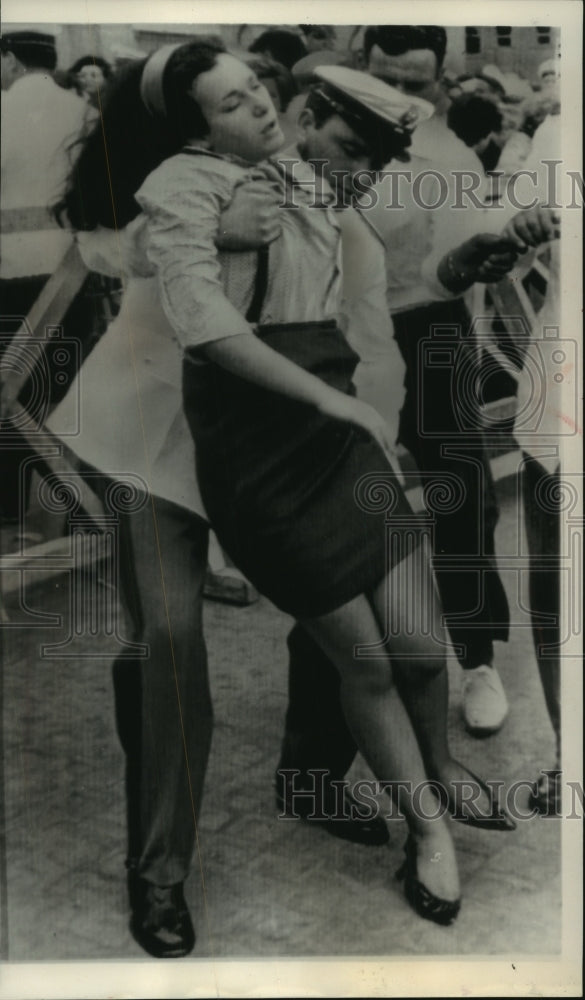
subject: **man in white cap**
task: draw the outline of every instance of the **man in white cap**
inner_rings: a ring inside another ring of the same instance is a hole
[[[392,339],[392,325],[386,303],[386,268],[383,242],[371,222],[373,214],[365,208],[358,212],[349,207],[360,173],[375,172],[390,161],[407,159],[413,129],[431,118],[433,107],[427,100],[402,93],[374,77],[343,67],[329,65],[315,68],[315,81],[299,117],[297,150],[301,158],[320,167],[325,178],[337,190],[343,239],[346,336],[362,360],[354,379],[358,394],[381,412],[398,434],[398,415],[403,402],[405,366]],[[346,790],[342,809],[336,803],[334,781],[342,781],[355,755],[357,747],[344,721],[338,696],[339,682],[337,671],[303,629],[296,625],[289,636],[289,699],[282,750],[277,773],[277,804],[290,814],[305,816],[313,810],[313,798],[298,793],[319,786],[325,810],[333,818],[321,824],[332,834],[374,845],[388,838],[379,823],[349,822],[352,802]],[[490,236],[484,247],[484,260],[488,255]],[[312,774],[326,771],[326,778]]]
[[[303,167],[310,178],[314,166],[326,189],[330,185],[336,193],[342,236],[344,307],[343,326],[349,342],[362,360],[353,377],[358,396],[377,408],[397,434],[405,367],[394,339],[391,319],[386,306],[386,281],[383,244],[367,213],[354,210],[358,176],[373,173],[396,156],[403,159],[415,124],[432,113],[432,107],[420,99],[412,101],[376,79],[349,68],[326,64],[313,69],[313,85],[298,119],[298,145],[279,157],[280,161],[299,159],[293,169],[297,176]],[[310,821],[335,836],[374,846],[388,842],[387,827],[380,818],[361,818],[347,787],[339,800],[334,782],[342,782],[358,749],[345,721],[339,697],[340,680],[337,670],[306,631],[297,625],[289,634],[289,698],[281,753],[276,775],[276,804],[286,814],[304,818],[322,811],[329,818]]]

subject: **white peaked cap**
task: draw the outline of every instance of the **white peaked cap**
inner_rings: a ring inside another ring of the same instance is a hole
[[[421,122],[429,119],[434,114],[434,106],[428,101],[404,94],[375,76],[349,68],[335,65],[321,65],[314,68],[314,74],[318,79],[322,80],[339,93],[341,102],[344,96],[354,103],[362,106],[364,110],[396,128],[412,131]]]

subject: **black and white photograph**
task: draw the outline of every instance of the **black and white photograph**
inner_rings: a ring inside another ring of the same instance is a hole
[[[582,996],[582,365],[582,9],[579,3],[287,3],[39,3],[5,0],[1,27],[0,366],[0,983],[1,1000],[74,997]]]

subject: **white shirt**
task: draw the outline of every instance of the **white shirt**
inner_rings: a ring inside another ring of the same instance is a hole
[[[384,170],[389,173],[374,186],[375,205],[364,210],[384,240],[386,252],[387,292],[389,309],[394,313],[428,304],[434,301],[453,299],[453,295],[444,288],[436,277],[436,265],[443,255],[483,229],[483,209],[468,207],[456,210],[451,207],[457,200],[467,207],[469,200],[459,189],[454,171],[468,171],[480,180],[473,194],[480,201],[484,201],[486,194],[485,171],[477,155],[449,129],[443,117],[435,115],[415,128],[409,149],[410,163],[393,162]],[[390,176],[401,170],[410,171],[411,179]],[[430,174],[416,183],[416,178],[430,171],[438,172],[445,182]],[[436,208],[422,208],[417,199],[429,205],[438,204]],[[404,207],[387,207],[393,203]]]
[[[84,127],[86,108],[85,102],[72,92],[59,87],[47,72],[30,72],[17,79],[8,90],[2,92],[1,211],[22,208],[46,209],[61,196],[76,153],[72,147]],[[38,231],[12,232],[4,225],[1,240],[0,277],[9,278],[53,273],[71,241],[69,234],[57,228],[49,228]]]

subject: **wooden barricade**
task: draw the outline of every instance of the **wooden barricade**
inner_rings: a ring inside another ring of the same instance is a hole
[[[83,511],[89,529],[97,528],[99,536],[104,516],[103,505],[76,468],[75,461],[68,458],[63,444],[18,404],[18,397],[35,363],[42,362],[44,352],[51,340],[47,332],[58,328],[75,297],[80,291],[89,273],[75,245],[71,244],[55,271],[49,278],[27,316],[10,342],[9,372],[3,378],[1,404],[32,450],[40,455],[51,471],[52,478],[65,484],[75,479],[77,508]],[[8,620],[6,609],[1,607],[1,598],[23,586],[23,573],[29,585],[69,569],[70,539],[63,537],[5,554],[0,553],[0,621],[6,624]],[[259,598],[257,592],[235,567],[230,565],[216,543],[212,546],[213,563],[208,572],[205,593],[212,598],[246,606]],[[104,555],[98,540],[87,552],[81,544],[76,547],[81,569],[99,561]]]

